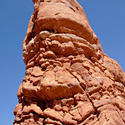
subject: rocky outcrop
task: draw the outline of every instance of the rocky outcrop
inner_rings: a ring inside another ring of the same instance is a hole
[[[34,12],[29,23],[27,34],[24,41],[23,46],[23,58],[26,65],[26,74],[19,88],[17,95],[19,100],[17,105],[14,111],[15,119],[13,125],[125,125],[125,74],[117,62],[112,59],[104,54],[98,39],[94,33],[89,25],[87,18],[83,10],[79,4],[74,0],[33,0],[34,4]]]

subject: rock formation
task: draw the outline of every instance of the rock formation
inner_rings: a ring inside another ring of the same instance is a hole
[[[99,41],[97,37],[89,25],[87,18],[81,6],[77,2],[76,0],[33,0],[34,4],[34,12],[30,20],[27,33],[23,45],[23,59],[26,65],[26,73],[23,81],[20,86],[17,94],[18,98],[18,103],[14,111],[15,119],[13,125],[125,125],[125,74],[117,62],[105,55],[102,49]]]

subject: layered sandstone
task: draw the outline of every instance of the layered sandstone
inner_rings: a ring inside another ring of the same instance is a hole
[[[104,54],[98,39],[89,25],[87,18],[81,6],[77,2],[76,0],[33,0],[34,4],[34,12],[29,23],[27,34],[24,41],[23,46],[23,58],[26,65],[26,74],[19,88],[17,95],[19,100],[14,112],[15,118],[13,125],[125,125],[125,74],[117,62],[112,59]]]

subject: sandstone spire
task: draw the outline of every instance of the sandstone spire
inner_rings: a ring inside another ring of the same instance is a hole
[[[26,37],[25,37],[23,45],[23,58],[26,65],[26,74],[19,88],[17,95],[19,100],[14,112],[15,118],[13,125],[105,125],[125,125],[125,74],[122,70],[118,63],[104,54],[98,39],[97,37],[91,28],[88,21],[83,9],[77,2],[76,0],[33,0],[34,4],[34,12],[30,20]]]

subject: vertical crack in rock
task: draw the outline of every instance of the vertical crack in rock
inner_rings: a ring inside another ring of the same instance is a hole
[[[88,20],[82,7],[78,4],[76,0],[33,0],[34,6],[34,12],[30,19],[26,36],[23,43],[23,59],[26,66],[26,73],[24,78],[18,90],[17,97],[18,95],[18,103],[14,111],[15,118],[13,124],[14,125],[125,125],[125,74],[117,62],[105,55],[102,49],[99,41],[97,37],[91,28],[89,24]]]
[[[85,92],[85,93],[87,96],[87,97],[91,103],[93,107],[94,111],[94,115],[96,115],[97,119],[99,114],[95,106],[94,105],[93,101],[90,99],[89,95],[86,91],[85,85],[83,88],[83,84],[82,86],[83,82],[82,84],[78,77],[73,74],[72,71],[71,71],[68,69],[67,69],[71,74],[72,75],[78,80],[81,86]],[[90,113],[90,115],[91,115],[91,114]],[[81,117],[82,117],[82,116],[81,115]]]

